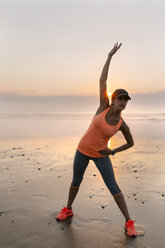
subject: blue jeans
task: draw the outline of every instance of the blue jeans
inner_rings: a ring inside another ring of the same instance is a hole
[[[89,160],[93,160],[95,164],[100,172],[105,183],[107,187],[113,196],[118,194],[122,192],[121,191],[118,186],[116,182],[114,173],[111,161],[109,157],[109,156],[104,157],[100,158],[96,158],[94,157],[88,156],[78,151],[78,149],[77,149],[75,154],[73,168],[73,173],[72,186],[77,187],[79,187],[82,181],[84,173],[88,165],[89,161]]]

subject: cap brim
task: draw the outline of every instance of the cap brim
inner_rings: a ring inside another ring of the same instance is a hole
[[[127,96],[128,99],[131,100],[130,96],[129,96],[126,94],[120,94],[117,96],[116,97],[124,96],[122,95]]]

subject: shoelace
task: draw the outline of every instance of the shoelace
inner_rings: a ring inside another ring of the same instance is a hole
[[[126,223],[128,224],[127,227],[130,228],[135,229],[134,226],[134,222],[137,222],[132,220]]]
[[[62,209],[61,213],[65,213],[67,209],[66,207]]]

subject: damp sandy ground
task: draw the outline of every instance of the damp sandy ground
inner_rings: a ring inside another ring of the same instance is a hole
[[[149,248],[164,248],[165,240],[164,232],[165,228],[165,156],[164,154],[165,142],[161,134],[159,138],[157,128],[147,135],[148,131],[143,123],[145,138],[139,136],[140,131],[135,132],[135,146],[128,150],[119,153],[111,158],[117,182],[123,193],[128,206],[131,218],[136,221],[135,225],[140,232],[141,230],[141,236],[134,238],[129,237],[125,234],[124,227],[125,220],[122,214],[118,208],[112,196],[106,187],[93,161],[90,161],[78,194],[73,205],[74,216],[62,222],[57,222],[55,217],[64,206],[66,206],[69,188],[72,177],[72,167],[75,149],[81,135],[69,136],[63,135],[54,137],[16,138],[4,139],[0,146],[0,248],[54,248],[58,247],[65,248],[78,248],[89,247],[100,248],[119,247],[124,248],[128,247]],[[119,134],[111,143],[112,147],[116,147],[123,143]]]

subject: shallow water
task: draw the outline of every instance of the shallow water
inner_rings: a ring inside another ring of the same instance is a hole
[[[88,113],[86,114],[82,113],[76,114],[75,113],[69,114],[29,114],[12,113],[8,114],[1,114],[0,124],[1,154],[9,149],[13,152],[19,151],[19,147],[28,147],[33,154],[33,149],[38,149],[38,156],[42,154],[45,147],[50,148],[47,151],[53,159],[56,159],[56,165],[64,163],[72,160],[79,141],[82,136],[90,125],[92,119],[92,115]],[[152,119],[144,116],[144,114],[138,114],[138,120],[137,118],[137,114],[132,115],[131,120],[128,115],[123,117],[130,129],[133,136],[135,145],[130,149],[118,154],[126,155],[130,153],[137,156],[153,154],[158,152],[162,153],[165,147],[165,131],[164,127],[165,121],[163,114],[161,120],[159,119],[160,115],[158,113],[158,118]],[[110,148],[115,148],[122,145],[126,142],[121,132],[120,131],[112,137],[110,143]],[[151,117],[151,113],[147,115]]]
[[[46,138],[66,137],[70,137],[81,136],[85,132],[89,125],[93,117],[92,113],[77,113],[59,114],[55,113],[53,114],[49,113],[45,113],[39,114],[40,113],[32,114],[28,113],[24,114],[20,113],[7,113],[5,114],[0,114],[0,119],[1,123],[0,128],[0,138],[5,139],[15,139],[27,138]],[[164,113],[150,114],[139,113],[133,114],[128,114],[122,115],[123,118],[129,126],[135,138],[151,138],[165,139],[164,123],[165,125],[165,117]]]

